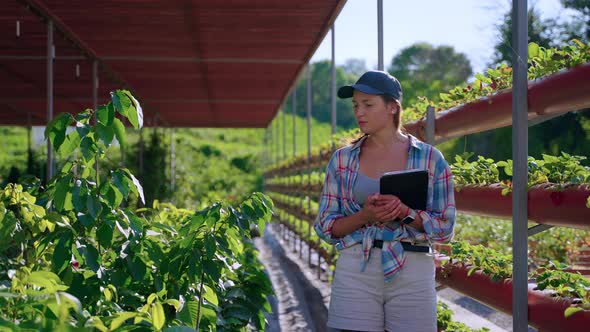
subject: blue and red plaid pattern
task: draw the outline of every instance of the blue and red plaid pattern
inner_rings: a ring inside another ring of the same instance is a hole
[[[408,161],[405,169],[428,169],[429,179],[427,211],[415,211],[421,216],[425,232],[421,232],[407,225],[403,225],[394,227],[390,224],[376,225],[366,225],[352,233],[341,238],[333,238],[332,229],[334,223],[337,219],[351,215],[360,211],[362,207],[353,200],[353,187],[358,173],[360,148],[365,138],[355,144],[344,147],[336,151],[332,156],[326,168],[325,180],[319,203],[319,211],[314,224],[315,232],[325,241],[334,245],[339,250],[358,244],[362,244],[364,256],[361,272],[369,259],[374,240],[384,240],[381,258],[385,280],[390,281],[403,266],[405,262],[405,254],[400,240],[409,241],[448,242],[452,239],[456,216],[452,175],[450,168],[440,151],[431,145],[422,142],[410,135],[410,143]]]

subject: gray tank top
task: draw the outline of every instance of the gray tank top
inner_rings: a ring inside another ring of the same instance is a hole
[[[363,205],[369,195],[374,193],[378,193],[380,189],[379,186],[379,179],[374,179],[369,177],[365,175],[359,171],[356,178],[353,188],[353,198],[355,202],[361,206]]]

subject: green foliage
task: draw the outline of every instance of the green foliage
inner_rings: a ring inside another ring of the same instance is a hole
[[[579,274],[569,273],[562,270],[567,266],[553,264],[557,270],[545,270],[536,276],[537,288],[539,290],[553,290],[557,296],[577,300],[574,306],[567,309],[563,314],[568,317],[582,310],[590,310],[590,282],[586,277]]]
[[[455,86],[463,84],[472,74],[472,69],[470,63],[465,54],[455,52],[454,48],[450,46],[440,46],[436,47],[424,42],[414,44],[403,49],[393,58],[387,71],[400,80],[403,88],[403,105],[415,105],[418,100],[419,96],[427,98],[431,100],[437,100],[439,91],[447,91]]]
[[[563,298],[571,301],[570,307],[564,311],[564,315],[568,317],[582,310],[590,310],[590,293],[587,291],[590,286],[590,281],[578,273],[572,273],[563,271],[568,265],[551,263],[545,267],[541,268],[539,273],[533,272],[530,277],[536,281],[537,286],[536,290],[551,290],[554,292],[547,295]],[[461,264],[469,268],[468,275],[476,271],[480,271],[495,281],[500,281],[512,277],[512,256],[503,254],[491,249],[483,247],[482,245],[472,245],[464,241],[453,242],[450,259],[445,265],[450,267],[454,264]]]
[[[557,38],[549,34],[556,25],[552,20],[543,20],[538,11],[533,5],[532,7],[528,9],[527,17],[528,31],[528,41],[546,47],[557,46],[554,42]],[[505,63],[512,67],[512,52],[513,48],[512,43],[512,30],[513,26],[512,21],[512,10],[510,9],[504,16],[502,22],[498,27],[498,42],[494,47],[495,53],[493,63]]]
[[[63,114],[47,128],[46,132],[55,149],[66,161],[60,172],[43,188],[33,185],[8,184],[0,193],[0,326],[19,326],[24,329],[63,330],[93,328],[101,331],[160,330],[166,327],[180,328],[185,325],[200,330],[242,330],[249,326],[259,330],[264,327],[264,311],[270,311],[266,296],[273,291],[261,265],[256,261],[254,248],[248,241],[252,229],[263,230],[272,213],[272,202],[260,193],[253,193],[237,206],[219,202],[197,212],[178,209],[171,205],[154,201],[154,207],[134,211],[122,206],[132,194],[143,200],[143,190],[139,181],[128,169],[122,168],[104,171],[107,175],[100,180],[93,167],[95,160],[104,158],[112,142],[117,124],[114,109],[138,128],[142,124],[141,106],[127,91],[116,91],[111,96],[113,101],[97,110],[98,123],[92,125],[93,110],[87,110],[76,115]],[[66,133],[71,124],[76,129]]]
[[[437,303],[437,327],[440,331],[455,332],[485,332],[490,330],[488,328],[474,329],[470,328],[464,324],[460,322],[452,320],[453,312],[446,303],[439,301]]]
[[[557,184],[563,186],[572,184],[577,185],[590,183],[590,167],[581,165],[581,161],[585,160],[586,156],[575,156],[562,152],[560,156],[552,156],[544,154],[542,160],[537,160],[532,157],[528,156],[528,188],[536,185],[546,183]],[[468,161],[473,154],[469,153],[465,154],[455,156],[455,163],[451,165],[454,177],[455,184],[460,185],[474,184],[481,185],[488,185],[498,183],[500,179],[498,168],[503,168],[505,174],[502,178],[507,180],[501,182],[504,189],[502,193],[506,195],[512,190],[512,172],[513,164],[512,160],[495,162],[490,158],[485,158],[479,155],[477,160],[472,162]]]
[[[581,243],[586,243],[590,242],[590,231],[561,227],[554,227],[529,238],[529,266],[536,267],[544,265],[551,261],[559,262],[571,265],[575,262],[571,261],[579,250]],[[474,216],[462,214],[458,214],[456,223],[455,234],[455,239],[467,242],[473,244],[481,244],[488,248],[503,254],[510,254],[512,249],[512,224],[511,220],[505,220],[487,217]],[[529,227],[535,224],[530,222]]]

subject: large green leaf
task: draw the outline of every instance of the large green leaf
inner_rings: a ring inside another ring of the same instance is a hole
[[[88,197],[86,201],[86,205],[89,215],[96,219],[100,214],[102,210],[102,206],[98,197],[93,195],[88,196]]]
[[[84,256],[84,259],[87,265],[92,271],[97,272],[100,267],[99,260],[98,262],[99,257],[99,253],[97,249],[90,243],[84,243],[86,244],[81,244],[77,247],[80,254]]]
[[[59,274],[67,267],[70,261],[72,253],[71,254],[72,240],[72,235],[70,231],[64,232],[58,241],[54,251],[52,259],[52,263],[53,271]]]
[[[110,248],[112,241],[114,229],[114,222],[108,219],[103,221],[101,225],[98,228],[96,232],[97,234],[97,238],[100,245],[106,248]]]
[[[207,285],[205,283],[204,288],[204,296],[203,294],[204,299],[208,301],[209,303],[215,305],[213,306],[218,306],[218,300],[217,295],[214,290]]]
[[[128,113],[130,108],[132,107],[132,103],[131,101],[125,94],[122,90],[117,90],[113,92],[111,92],[111,99],[113,104],[115,108],[119,113],[125,117],[128,117]]]
[[[88,197],[88,188],[85,180],[80,180],[75,183],[72,193],[72,200],[73,206],[76,212],[80,212],[86,210],[86,201]]]
[[[159,330],[164,326],[165,320],[165,316],[163,308],[160,302],[154,302],[151,308],[152,323],[154,327],[158,330]]]
[[[118,208],[121,204],[123,200],[123,196],[117,187],[111,184],[108,185],[109,188],[106,195],[107,202],[108,200],[109,207],[114,208]]]
[[[72,131],[66,136],[65,140],[59,149],[59,153],[62,157],[66,157],[70,155],[75,149],[79,147],[81,140],[80,136],[78,132],[79,131]]]
[[[112,103],[108,103],[107,105],[102,105],[98,107],[97,112],[97,118],[99,123],[105,126],[109,126],[113,123],[115,110]]]
[[[131,184],[127,177],[125,173],[120,170],[117,170],[113,172],[112,178],[112,182],[119,191],[123,196],[125,200],[128,196],[130,191],[130,186]]]
[[[99,138],[104,142],[105,146],[109,147],[113,140],[115,134],[114,130],[112,126],[103,125],[102,123],[97,123],[96,126],[96,132]]]
[[[67,113],[61,113],[54,118],[47,126],[45,130],[45,138],[49,139],[55,151],[57,151],[65,139],[66,130],[72,118],[71,114]]]
[[[126,95],[130,98],[133,104],[134,105],[133,110],[128,113],[128,117],[133,126],[137,129],[142,128],[143,126],[143,113],[142,108],[139,102],[134,98],[130,92],[126,91],[125,90]]]
[[[121,146],[125,146],[126,142],[125,133],[125,128],[122,122],[117,118],[116,117],[113,121],[113,128],[115,136]]]
[[[145,204],[145,201],[143,188],[140,183],[138,179],[127,169],[123,169],[127,176],[132,182],[134,186],[130,186],[132,191],[140,196],[141,202]]]
[[[110,330],[115,330],[119,327],[127,320],[135,317],[139,315],[139,313],[135,312],[118,312],[120,313],[115,314],[115,318],[111,321],[110,326]]]
[[[96,155],[98,151],[96,144],[93,139],[88,136],[87,136],[82,139],[82,140],[80,144],[80,148],[86,162],[93,160]]]
[[[68,174],[57,181],[55,188],[54,199],[54,206],[58,211],[62,211],[69,207],[73,207],[72,203],[72,199],[70,187],[70,183],[72,178],[72,174]]]
[[[179,313],[178,312],[177,318],[185,324],[193,328],[196,328],[198,317],[197,318],[199,307],[199,303],[196,301],[186,301],[183,307]]]

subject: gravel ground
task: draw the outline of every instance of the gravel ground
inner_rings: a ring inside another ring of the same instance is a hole
[[[321,266],[321,279],[317,278],[317,255],[312,251],[311,258],[312,266],[308,266],[308,248],[303,242],[302,253],[298,253],[299,243],[295,246],[293,240],[286,241],[281,235],[278,224],[271,224],[266,230],[264,236],[255,240],[255,244],[260,252],[259,259],[264,265],[271,280],[276,294],[270,301],[274,312],[266,317],[269,322],[266,331],[326,331],[327,312],[330,296],[330,284],[328,280],[328,268],[324,262]],[[446,287],[438,292],[438,298],[449,305],[454,314],[453,319],[464,323],[473,328],[487,327],[492,332],[501,332],[512,331],[512,317],[497,311],[455,291]],[[537,331],[529,327],[530,332]]]

